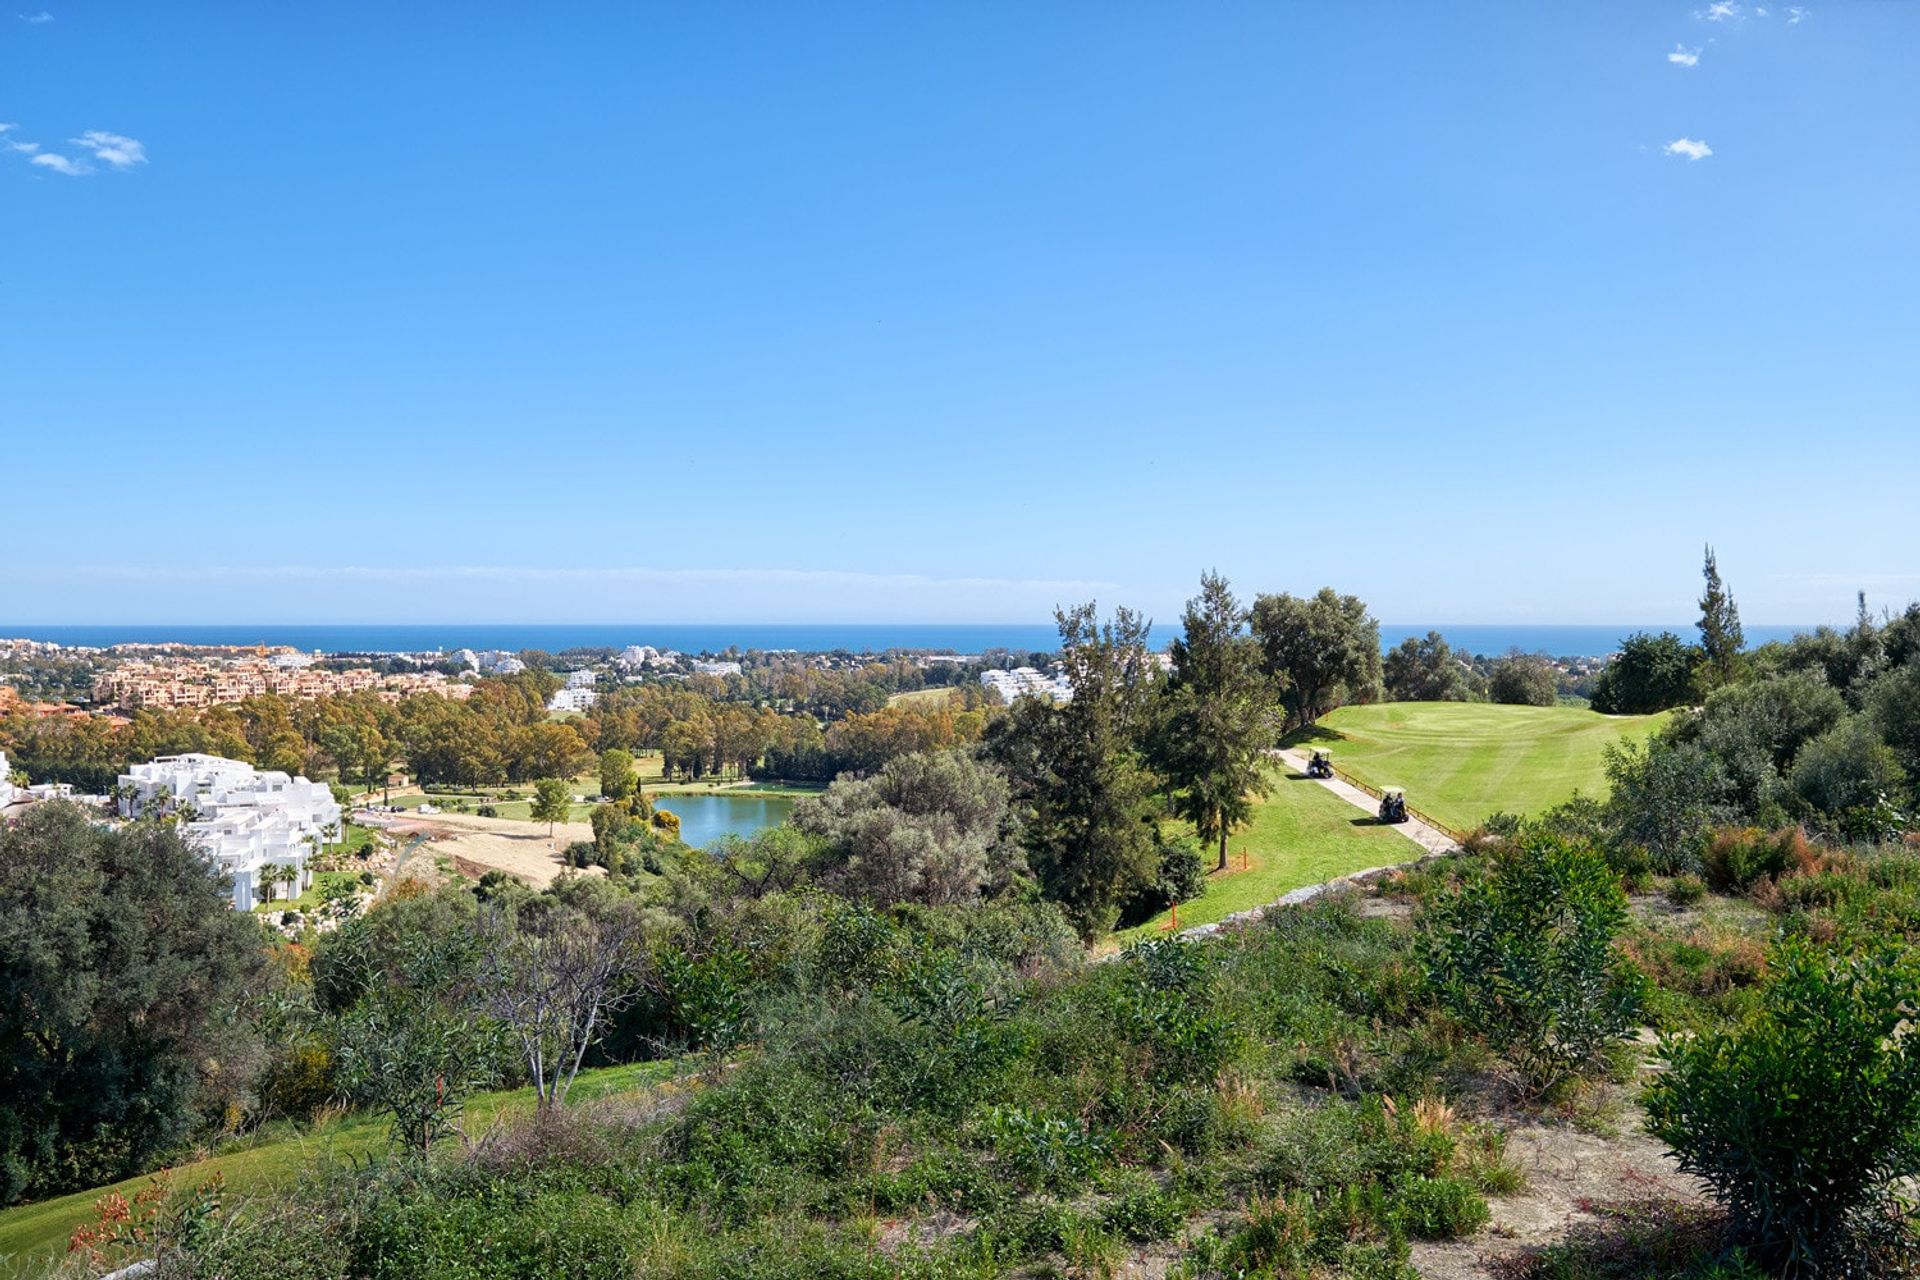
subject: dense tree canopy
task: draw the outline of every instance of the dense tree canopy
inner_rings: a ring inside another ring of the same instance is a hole
[[[208,1107],[216,1113],[230,1100],[254,1045],[236,1011],[250,994],[264,963],[263,939],[252,917],[233,913],[222,878],[170,826],[142,823],[108,831],[71,805],[41,805],[14,824],[0,823],[0,1203],[115,1180],[142,1171],[191,1133]]]
[[[1592,692],[1591,707],[1604,714],[1647,714],[1686,704],[1692,700],[1698,653],[1670,631],[1652,635],[1642,632],[1629,637],[1603,670]]]
[[[820,840],[825,850],[820,878],[835,891],[884,906],[906,901],[934,905],[973,901],[985,891],[1004,891],[1024,865],[1007,823],[1008,787],[999,770],[961,751],[899,755],[872,777],[837,781],[820,796],[802,800],[792,813],[792,826]]]
[[[1504,656],[1495,664],[1488,683],[1488,697],[1491,702],[1511,705],[1552,706],[1557,702],[1557,675],[1550,662],[1542,656],[1513,653]]]
[[[1289,726],[1309,724],[1343,701],[1365,701],[1377,696],[1381,680],[1381,658],[1378,625],[1360,599],[1324,587],[1312,597],[1300,598],[1286,594],[1257,596],[1251,612],[1252,631],[1262,647],[1265,671],[1279,687]]]
[[[1383,664],[1383,679],[1387,697],[1396,701],[1466,701],[1472,698],[1472,690],[1467,671],[1443,636],[1438,631],[1430,631],[1423,637],[1408,637],[1386,655]]]

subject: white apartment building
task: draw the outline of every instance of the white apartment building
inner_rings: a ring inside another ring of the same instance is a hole
[[[593,688],[576,686],[563,688],[555,692],[547,705],[547,709],[552,712],[585,712],[594,705],[599,695]]]
[[[590,688],[596,684],[597,676],[594,671],[587,669],[580,669],[568,673],[565,680],[565,688],[570,689],[577,689]]]
[[[16,789],[10,779],[11,766],[4,751],[0,751],[0,808],[4,808],[16,799]]]
[[[991,670],[983,672],[980,677],[981,685],[998,693],[1005,704],[1011,706],[1016,699],[1023,696],[1039,697],[1055,703],[1070,701],[1073,693],[1071,682],[1063,675],[1048,674],[1031,667],[1021,667],[1010,670]]]
[[[308,856],[330,827],[339,835],[342,814],[327,785],[277,771],[261,771],[243,762],[205,754],[192,753],[159,758],[119,776],[118,811],[127,818],[156,817],[190,807],[193,817],[184,829],[185,836],[232,878],[232,901],[237,910],[251,910],[261,899],[261,873],[265,868],[292,867],[295,878],[283,891],[294,897],[312,885]]]
[[[718,676],[740,675],[742,671],[742,664],[737,661],[694,661],[693,670],[699,674]]]

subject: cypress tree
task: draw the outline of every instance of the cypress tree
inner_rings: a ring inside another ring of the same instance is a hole
[[[1701,615],[1699,626],[1704,661],[1703,666],[1704,684],[1711,689],[1731,682],[1739,672],[1744,639],[1737,606],[1720,575],[1714,550],[1709,544],[1705,550],[1703,573],[1705,587],[1700,601]]]

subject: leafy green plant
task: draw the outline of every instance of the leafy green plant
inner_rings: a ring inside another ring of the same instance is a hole
[[[1024,1186],[1058,1188],[1070,1187],[1085,1179],[1106,1152],[1106,1143],[1083,1124],[1060,1116],[1049,1116],[1021,1106],[1003,1105],[988,1110],[982,1124],[998,1161]]]
[[[1420,1239],[1443,1240],[1467,1236],[1486,1224],[1490,1217],[1489,1206],[1476,1188],[1460,1178],[1448,1176],[1431,1177],[1415,1176],[1404,1179],[1394,1186],[1391,1195],[1393,1219],[1409,1235]]]
[[[1641,1003],[1644,980],[1616,949],[1615,940],[1626,921],[1626,899],[1604,858],[1597,852],[1550,835],[1534,834],[1494,860],[1491,872],[1468,879],[1457,893],[1432,908],[1431,978],[1446,1004],[1512,1062],[1529,1088],[1538,1093],[1599,1066],[1606,1050],[1630,1034]]]
[[[1887,1247],[1881,1234],[1899,1182],[1920,1173],[1920,1059],[1910,1022],[1920,963],[1888,946],[1849,956],[1826,955],[1803,943],[1791,940],[1778,947],[1758,1011],[1742,1026],[1663,1043],[1670,1068],[1647,1090],[1648,1128],[1677,1151],[1682,1168],[1703,1178],[1730,1210],[1734,1232],[1764,1261],[1790,1270],[1825,1274]]]

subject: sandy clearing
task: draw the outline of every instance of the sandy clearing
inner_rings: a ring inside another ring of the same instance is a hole
[[[1626,1105],[1618,1133],[1605,1136],[1582,1132],[1570,1126],[1524,1123],[1507,1132],[1507,1157],[1523,1171],[1528,1183],[1517,1196],[1489,1196],[1492,1219],[1488,1229],[1465,1240],[1441,1243],[1414,1242],[1411,1262],[1425,1280],[1487,1280],[1502,1274],[1501,1263],[1568,1238],[1570,1230],[1598,1223],[1605,1206],[1647,1201],[1695,1205],[1708,1204],[1703,1185],[1680,1171],[1667,1147],[1644,1132],[1644,1114],[1637,1105]]]
[[[416,833],[429,836],[423,851],[451,859],[465,873],[471,865],[506,871],[534,886],[546,887],[565,869],[559,852],[575,841],[592,841],[592,828],[586,823],[558,823],[550,840],[547,824],[505,819],[491,819],[459,814],[439,814],[426,818],[396,820],[389,829],[401,841]]]

